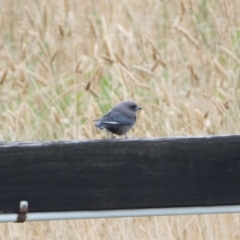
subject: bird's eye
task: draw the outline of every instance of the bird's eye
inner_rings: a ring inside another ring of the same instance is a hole
[[[130,107],[130,108],[135,109],[136,109],[137,105],[136,104],[132,104]]]

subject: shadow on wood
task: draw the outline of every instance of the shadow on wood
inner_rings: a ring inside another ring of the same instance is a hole
[[[127,209],[202,206],[231,205],[240,204],[240,136],[218,136],[212,137],[162,138],[151,139],[84,141],[34,142],[24,143],[25,142],[0,143],[0,212],[15,213],[19,212],[19,202],[26,199],[29,203],[29,212],[66,211],[93,210]]]

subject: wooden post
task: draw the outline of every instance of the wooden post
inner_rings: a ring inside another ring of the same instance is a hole
[[[240,204],[240,136],[215,136],[213,137],[192,137],[116,140],[86,141],[29,142],[0,143],[0,212],[7,213],[19,213],[19,201],[26,200],[29,204],[28,212],[99,210],[134,209],[202,206],[235,205]]]

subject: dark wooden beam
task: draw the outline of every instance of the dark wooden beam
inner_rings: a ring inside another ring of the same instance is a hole
[[[196,206],[207,206],[240,204],[240,136],[218,136],[212,137],[161,138],[151,139],[85,141],[33,142],[26,143],[22,142],[6,143],[0,143],[0,212],[14,213],[19,211],[19,202],[26,199],[29,203],[29,212],[66,211],[153,208]]]

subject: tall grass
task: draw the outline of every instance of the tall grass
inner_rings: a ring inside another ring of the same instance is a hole
[[[139,114],[139,120],[128,136],[133,137],[151,137],[185,135],[238,134],[240,114],[239,110],[240,98],[239,78],[240,56],[240,34],[239,1],[210,0],[166,1],[157,0],[119,1],[108,0],[90,1],[72,0],[58,1],[2,0],[0,4],[0,141],[9,141],[79,139],[98,139],[107,137],[105,132],[98,131],[94,128],[92,120],[100,116],[121,100],[132,99],[145,109]],[[8,223],[0,225],[0,239],[7,239],[179,239],[240,239],[240,214],[229,215],[162,217],[41,222],[27,223],[20,225]]]

